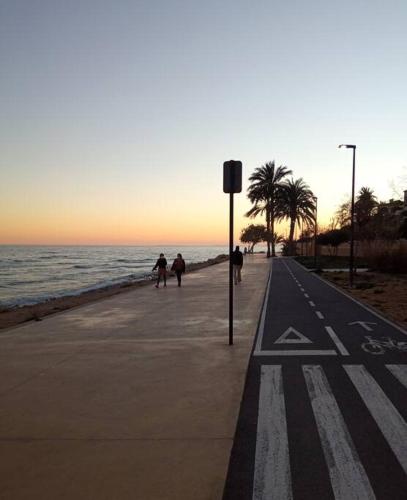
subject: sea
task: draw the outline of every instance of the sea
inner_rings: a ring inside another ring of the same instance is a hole
[[[160,253],[164,253],[170,265],[177,253],[181,253],[187,264],[206,260],[228,252],[228,246],[60,246],[17,246],[1,245],[0,250],[0,309],[36,304],[54,298],[79,294],[111,285],[142,280],[151,276],[152,269]]]

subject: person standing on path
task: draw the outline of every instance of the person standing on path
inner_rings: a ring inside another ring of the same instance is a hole
[[[232,255],[233,272],[234,280],[235,285],[242,281],[241,276],[241,272],[243,265],[243,255],[239,248],[239,246],[236,246],[236,248]]]
[[[176,258],[173,263],[171,269],[173,272],[174,270],[177,277],[178,285],[179,288],[181,285],[181,277],[184,272],[185,274],[185,262],[180,253],[178,253]]]
[[[165,288],[166,286],[166,281],[167,265],[167,261],[165,258],[163,253],[161,253],[155,265],[152,270],[155,271],[158,267],[158,271],[157,282],[155,286],[157,288],[159,288],[160,278],[163,277],[164,285]]]

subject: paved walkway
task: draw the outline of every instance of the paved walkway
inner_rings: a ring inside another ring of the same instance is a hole
[[[273,261],[271,277],[254,350],[250,363],[225,492],[224,500],[315,499],[355,500],[370,499],[403,500],[407,499],[407,337],[405,332],[306,270],[291,259],[277,259]]]
[[[249,256],[245,262],[243,283],[236,288],[236,344],[232,348],[227,345],[227,292],[228,264],[220,264],[186,276],[181,290],[170,280],[167,289],[142,288],[0,333],[0,499],[67,499],[214,500],[221,498],[233,439],[249,354],[253,342],[265,289],[269,262],[262,256]]]

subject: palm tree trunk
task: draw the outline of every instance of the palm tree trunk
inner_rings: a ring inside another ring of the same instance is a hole
[[[269,210],[266,210],[266,220],[267,238],[267,258],[270,258],[270,214]]]
[[[289,253],[290,255],[294,255],[294,246],[293,241],[294,237],[295,225],[296,218],[291,216],[290,221],[289,241]]]
[[[273,208],[272,206],[270,215],[271,223],[271,237],[272,253],[272,257],[274,257],[276,256],[275,251],[275,243],[274,236],[275,238],[274,219],[274,206]]]

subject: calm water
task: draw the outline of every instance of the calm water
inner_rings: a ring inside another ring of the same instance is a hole
[[[6,307],[39,303],[50,298],[76,294],[113,284],[139,280],[149,276],[159,253],[164,252],[169,264],[179,251],[187,263],[200,262],[228,252],[228,247],[206,246],[169,247],[123,246],[82,246],[49,246],[0,246],[0,307]]]

